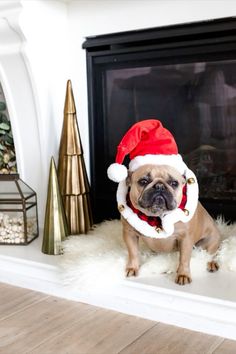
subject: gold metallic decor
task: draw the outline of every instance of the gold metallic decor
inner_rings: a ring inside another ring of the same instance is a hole
[[[86,171],[78,126],[76,115],[76,111],[71,83],[70,79],[67,83],[67,87],[64,111],[64,118],[60,144],[58,170],[58,178],[68,224],[69,232],[71,235],[83,233],[87,233],[92,225],[92,216],[89,192],[90,190]]]
[[[60,193],[55,164],[53,157],[52,156],[51,160],[49,176],[47,198],[45,215],[44,230],[43,240],[42,247],[42,252],[46,254],[53,255],[57,255],[62,253],[62,242],[68,234],[68,230],[64,208]]]
[[[194,184],[195,183],[195,179],[193,178],[188,178],[187,183],[190,184]]]
[[[183,209],[184,214],[187,216],[189,216],[189,211],[187,209]]]
[[[125,208],[123,204],[122,204],[118,206],[118,209],[120,213],[124,211]]]
[[[25,183],[20,179],[18,174],[2,174],[0,177],[0,244],[9,245],[26,245],[33,241],[39,235],[38,228],[37,198],[37,197],[35,192]]]

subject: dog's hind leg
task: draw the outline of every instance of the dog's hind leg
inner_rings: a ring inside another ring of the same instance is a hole
[[[216,254],[219,248],[220,242],[220,235],[216,237],[216,235],[213,236],[215,237],[209,237],[209,241],[206,247],[207,252],[212,255],[212,259],[207,264],[207,270],[210,272],[214,272],[218,271],[219,267],[219,265],[215,258],[216,258]]]
[[[216,255],[220,245],[221,238],[219,232],[216,228],[214,228],[211,235],[206,237],[198,242],[197,245],[198,246],[205,250],[212,256],[210,261],[208,261],[207,266],[207,270],[210,272],[215,272],[219,269],[219,265],[217,261],[216,260]]]

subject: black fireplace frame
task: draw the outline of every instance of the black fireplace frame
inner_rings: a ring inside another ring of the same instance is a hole
[[[187,63],[199,61],[221,60],[236,59],[236,17],[230,17],[205,21],[138,30],[87,37],[82,47],[86,49],[87,67],[88,97],[90,152],[91,192],[94,217],[96,222],[119,216],[116,210],[115,193],[116,186],[106,178],[106,169],[112,161],[104,161],[103,152],[105,148],[104,122],[103,118],[105,114],[102,93],[103,73],[105,68],[121,68],[128,67],[132,61],[132,67],[140,65],[140,60],[150,64],[160,65],[174,63]],[[210,213],[214,215],[223,214],[226,219],[234,220],[236,217],[234,200],[220,201],[202,199],[202,201]]]

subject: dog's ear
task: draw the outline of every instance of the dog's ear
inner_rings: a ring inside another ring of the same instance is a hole
[[[128,171],[128,175],[126,179],[126,184],[129,188],[131,185],[131,178],[133,173],[134,172]]]

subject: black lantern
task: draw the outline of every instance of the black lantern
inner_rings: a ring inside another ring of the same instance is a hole
[[[35,192],[25,183],[20,179],[18,174],[4,174],[0,176],[0,244],[8,245],[26,245],[33,241],[39,235],[38,226],[37,197]]]

